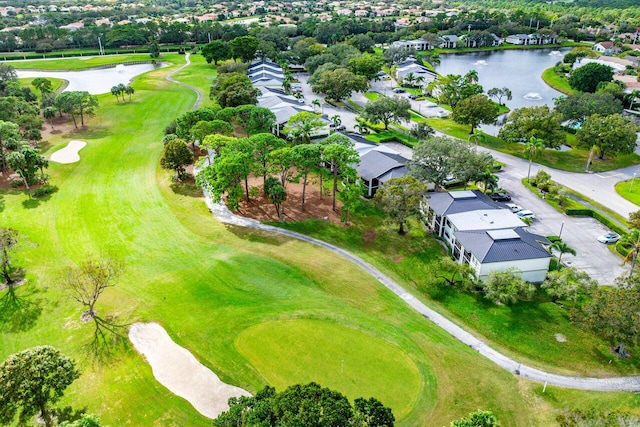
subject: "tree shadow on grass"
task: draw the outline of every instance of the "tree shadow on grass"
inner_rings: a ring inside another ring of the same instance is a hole
[[[81,419],[83,415],[87,413],[88,408],[86,406],[80,409],[73,410],[75,409],[71,406],[67,406],[62,408],[54,408],[51,410],[52,414],[51,413],[52,417],[56,419],[58,424],[60,424],[63,422],[73,422]]]
[[[5,204],[4,195],[0,193],[0,213],[4,211],[5,207]]]
[[[38,207],[41,203],[49,201],[52,197],[58,190],[58,187],[54,186],[51,186],[51,192],[47,194],[41,196],[35,197],[32,192],[38,190],[31,190],[32,194],[28,199],[23,201],[22,204],[25,209],[33,209]]]
[[[176,194],[190,197],[199,198],[203,197],[203,193],[201,188],[197,185],[193,179],[182,181],[173,181],[170,186],[171,190]]]
[[[117,353],[126,347],[128,342],[127,335],[128,328],[131,324],[121,322],[117,316],[108,315],[103,318],[98,316],[92,317],[94,329],[92,337],[83,347],[86,361],[93,365],[103,365],[113,360]]]
[[[35,324],[42,312],[42,300],[34,295],[38,292],[32,289],[25,291],[17,292],[15,285],[6,289],[0,299],[0,332],[7,332],[11,333],[24,332],[32,328]]]

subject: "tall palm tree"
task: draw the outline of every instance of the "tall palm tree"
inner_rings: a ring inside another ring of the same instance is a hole
[[[358,123],[354,125],[354,128],[361,134],[368,134],[369,130],[366,125],[365,125],[362,123]]]
[[[314,99],[311,104],[312,104],[314,111],[315,112],[316,112],[316,108],[319,109],[321,108],[321,103],[319,99]]]
[[[626,248],[630,248],[628,253],[623,260],[623,264],[626,264],[627,262],[631,262],[631,268],[630,275],[632,275],[634,271],[637,259],[637,257],[640,252],[640,230],[633,229],[621,239],[620,244]]]
[[[415,82],[417,86],[420,86],[425,81],[425,77],[421,75],[415,78]]]
[[[483,189],[484,194],[489,190],[494,191],[498,186],[499,179],[497,175],[493,174],[490,169],[486,169],[484,173],[479,176],[478,182],[482,183]]]
[[[558,264],[561,264],[561,260],[564,253],[569,253],[575,256],[576,255],[576,251],[565,243],[560,240],[559,240],[555,242],[549,247],[549,248],[552,254],[554,250],[559,251],[560,255],[558,259]]]
[[[335,127],[339,126],[342,122],[340,115],[336,114],[330,118]]]
[[[119,99],[119,95],[121,95],[121,91],[118,85],[116,85],[111,87],[110,91],[116,98],[118,103],[120,102]]]
[[[130,85],[129,85],[125,87],[124,94],[125,92],[128,96],[129,94],[129,101],[131,101],[131,98],[135,91],[133,87]],[[124,95],[123,96],[124,98]]]
[[[545,147],[542,139],[534,137],[531,137],[529,141],[525,145],[524,150],[529,160],[527,179],[527,183],[530,181],[530,175],[532,163],[533,158],[538,154],[543,151]]]
[[[485,134],[481,131],[477,129],[468,137],[470,143],[475,143],[475,150],[477,153],[478,144],[480,143],[484,143],[486,140],[486,134]]]

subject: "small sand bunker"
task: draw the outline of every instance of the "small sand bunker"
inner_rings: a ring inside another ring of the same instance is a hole
[[[143,355],[151,366],[155,378],[173,393],[187,400],[203,415],[213,419],[223,412],[229,409],[228,402],[229,397],[250,396],[248,392],[238,387],[232,386],[222,382],[215,373],[201,364],[188,350],[176,344],[158,323],[136,323],[131,326],[129,333],[129,338],[138,352]]]
[[[85,141],[75,140],[71,140],[66,147],[59,150],[50,155],[50,160],[58,163],[67,164],[77,162],[80,160],[79,151],[86,146],[87,143]]]

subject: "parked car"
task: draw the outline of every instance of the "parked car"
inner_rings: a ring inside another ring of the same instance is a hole
[[[408,98],[414,100],[416,100],[418,97],[419,96],[415,94],[412,94],[408,95]]]
[[[533,211],[529,210],[521,210],[516,213],[516,215],[521,219],[535,219],[535,215]]]
[[[407,91],[404,89],[400,88],[397,88],[393,89],[393,92],[396,93],[404,93]]]
[[[346,126],[344,125],[338,125],[340,126],[336,126],[335,129],[337,131],[342,131],[346,130]]]
[[[602,243],[606,244],[610,244],[615,243],[622,237],[620,235],[614,232],[610,232],[598,237],[597,240]]]
[[[521,206],[513,203],[506,203],[505,205],[511,212],[516,213],[522,211],[523,209]]]
[[[500,202],[507,202],[511,201],[511,196],[509,195],[505,192],[498,192],[490,194],[490,198],[495,201]]]

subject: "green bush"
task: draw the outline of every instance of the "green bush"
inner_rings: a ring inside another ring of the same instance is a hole
[[[567,209],[565,213],[571,216],[589,216],[595,219],[613,231],[619,234],[624,234],[628,231],[607,217],[598,212],[594,211],[590,209]]]
[[[44,185],[34,190],[33,191],[31,195],[35,198],[41,198],[54,193],[59,189],[57,187],[47,184]]]

